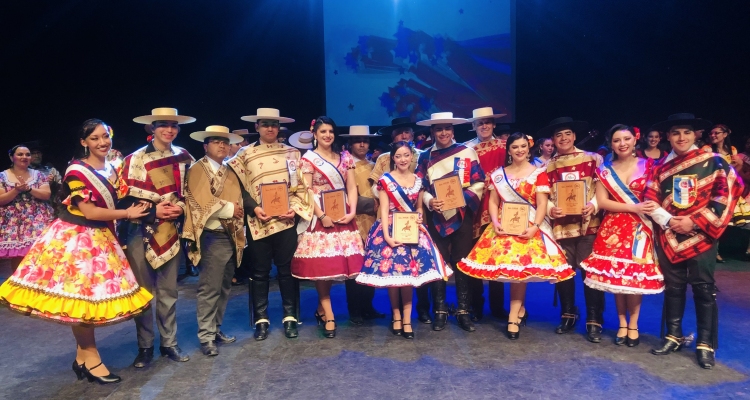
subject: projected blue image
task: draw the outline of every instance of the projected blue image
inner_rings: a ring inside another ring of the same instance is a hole
[[[324,15],[326,94],[326,112],[343,125],[366,124],[387,126],[392,118],[407,116],[415,120],[428,119],[431,112],[450,111],[461,117],[470,117],[473,109],[490,105],[497,113],[506,113],[505,121],[514,121],[514,75],[512,13],[510,0],[499,1],[457,0],[437,1],[421,0],[363,0],[352,2],[324,0]]]

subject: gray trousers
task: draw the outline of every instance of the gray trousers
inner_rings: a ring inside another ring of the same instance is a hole
[[[160,336],[160,347],[172,347],[177,345],[176,333],[177,329],[176,320],[176,304],[178,296],[177,280],[182,252],[157,269],[153,268],[145,258],[145,247],[140,225],[130,223],[127,230],[125,253],[133,271],[138,284],[154,296],[155,307],[151,307],[134,319],[136,325],[138,344],[139,348],[148,348],[154,346],[153,310],[156,309],[156,321]]]
[[[197,292],[197,308],[198,338],[201,343],[213,341],[222,323],[228,301],[231,288],[231,281],[237,266],[234,244],[230,237],[227,233],[204,230],[200,237],[201,249],[201,257],[198,267],[200,271]]]

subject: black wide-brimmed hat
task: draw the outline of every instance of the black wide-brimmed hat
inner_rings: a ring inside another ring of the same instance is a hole
[[[697,118],[692,113],[677,113],[669,116],[667,120],[656,123],[651,126],[650,130],[655,130],[663,132],[669,131],[673,126],[684,125],[688,125],[692,126],[694,130],[708,129],[712,126],[712,122],[708,120]]]
[[[582,121],[576,121],[569,117],[561,117],[553,120],[545,127],[541,129],[537,132],[537,137],[548,137],[552,135],[555,131],[561,128],[568,128],[574,132],[579,133],[584,133],[588,127],[588,122]]]
[[[409,117],[399,117],[392,120],[390,126],[383,127],[377,131],[378,134],[384,136],[391,136],[391,134],[394,129],[403,128],[409,127],[416,132],[417,128],[419,128],[416,123],[412,121]]]

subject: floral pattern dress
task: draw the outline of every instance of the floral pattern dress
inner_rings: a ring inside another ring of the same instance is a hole
[[[594,242],[592,252],[580,265],[586,272],[585,284],[595,289],[611,293],[626,294],[655,294],[664,291],[664,284],[663,277],[654,253],[654,237],[638,227],[642,223],[639,217],[631,213],[613,212],[606,212]],[[649,170],[653,167],[654,161],[649,159],[643,176],[633,180],[628,186],[629,190],[642,202]],[[633,246],[636,236],[645,241],[644,258],[634,256]],[[597,169],[597,179],[602,179],[603,167]]]
[[[466,274],[479,279],[506,282],[539,282],[543,281],[554,283],[572,278],[576,274],[567,262],[562,251],[553,239],[545,236],[540,230],[531,238],[527,240],[511,235],[496,235],[493,224],[489,224],[468,256],[457,263],[457,267]],[[549,181],[544,168],[538,168],[526,178],[520,179],[508,179],[508,182],[514,190],[536,208],[536,193],[550,193]],[[553,246],[557,249],[556,254],[548,254],[547,246]],[[493,183],[488,190],[497,190]],[[502,208],[503,199],[500,195],[501,203]],[[503,174],[501,169],[497,174]]]
[[[348,224],[341,224],[335,223],[329,228],[324,227],[320,220],[314,218],[311,226],[298,236],[298,246],[292,260],[291,269],[293,276],[300,279],[317,280],[344,280],[354,278],[359,273],[363,263],[364,247],[356,223],[356,219],[352,219]],[[315,196],[320,196],[322,192],[335,189],[323,175],[312,164],[309,160],[303,157],[300,161],[300,169],[303,174],[312,174],[312,189]],[[336,168],[343,177],[346,183],[348,169],[354,169],[354,159],[348,152],[342,151],[339,162]]]
[[[370,230],[367,241],[364,266],[356,281],[362,284],[377,287],[418,287],[424,284],[444,278],[439,271],[444,270],[446,278],[454,273],[447,267],[424,224],[420,227],[418,244],[407,244],[395,247],[391,247],[385,240],[381,221],[377,220]],[[422,187],[422,180],[415,176],[414,187],[408,188],[400,187],[406,195],[406,200],[414,210]],[[385,178],[381,178],[377,183],[374,195],[379,196],[378,191],[387,190],[388,183]],[[399,208],[393,201],[389,201],[389,221],[392,222],[392,212],[397,211],[412,211]]]
[[[20,193],[9,203],[0,207],[0,258],[24,257],[36,240],[50,224],[54,218],[54,209],[49,202],[34,198],[30,193]],[[29,169],[31,176],[28,182],[29,187],[37,189],[48,183],[46,175],[37,170]],[[0,185],[6,192],[12,190],[16,183],[9,181],[8,170],[0,172]]]
[[[0,288],[0,302],[19,312],[64,324],[92,326],[108,325],[126,320],[140,313],[149,306],[152,295],[138,285],[124,253],[110,227],[88,227],[56,219],[38,240],[33,245],[15,272]],[[79,180],[65,176],[71,194],[64,202],[70,214],[83,217],[75,205],[79,202],[96,202],[98,194]]]

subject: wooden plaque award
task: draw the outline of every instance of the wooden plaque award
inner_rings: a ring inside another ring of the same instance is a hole
[[[463,190],[460,179],[457,175],[453,175],[446,177],[437,179],[433,181],[433,187],[434,187],[437,199],[444,201],[444,204],[440,211],[444,211],[464,207],[466,204],[463,194]]]
[[[510,202],[504,202],[502,205],[500,222],[502,230],[509,235],[520,235],[528,228],[530,207],[528,203]]]
[[[391,236],[394,240],[403,244],[418,244],[419,236],[418,212],[394,212],[393,215],[392,232],[393,232]]]
[[[277,183],[272,183],[260,184],[259,192],[260,190],[261,207],[267,216],[274,217],[286,214],[290,209],[288,193],[288,187],[286,182],[279,182]]]
[[[321,193],[323,212],[334,221],[340,220],[342,218],[346,215],[346,197],[344,189],[339,189],[335,190],[327,191]]]
[[[561,208],[566,215],[582,215],[583,211],[582,210],[586,203],[586,183],[582,180],[572,180],[568,181],[561,181],[557,182],[555,187],[557,198],[557,207]]]

